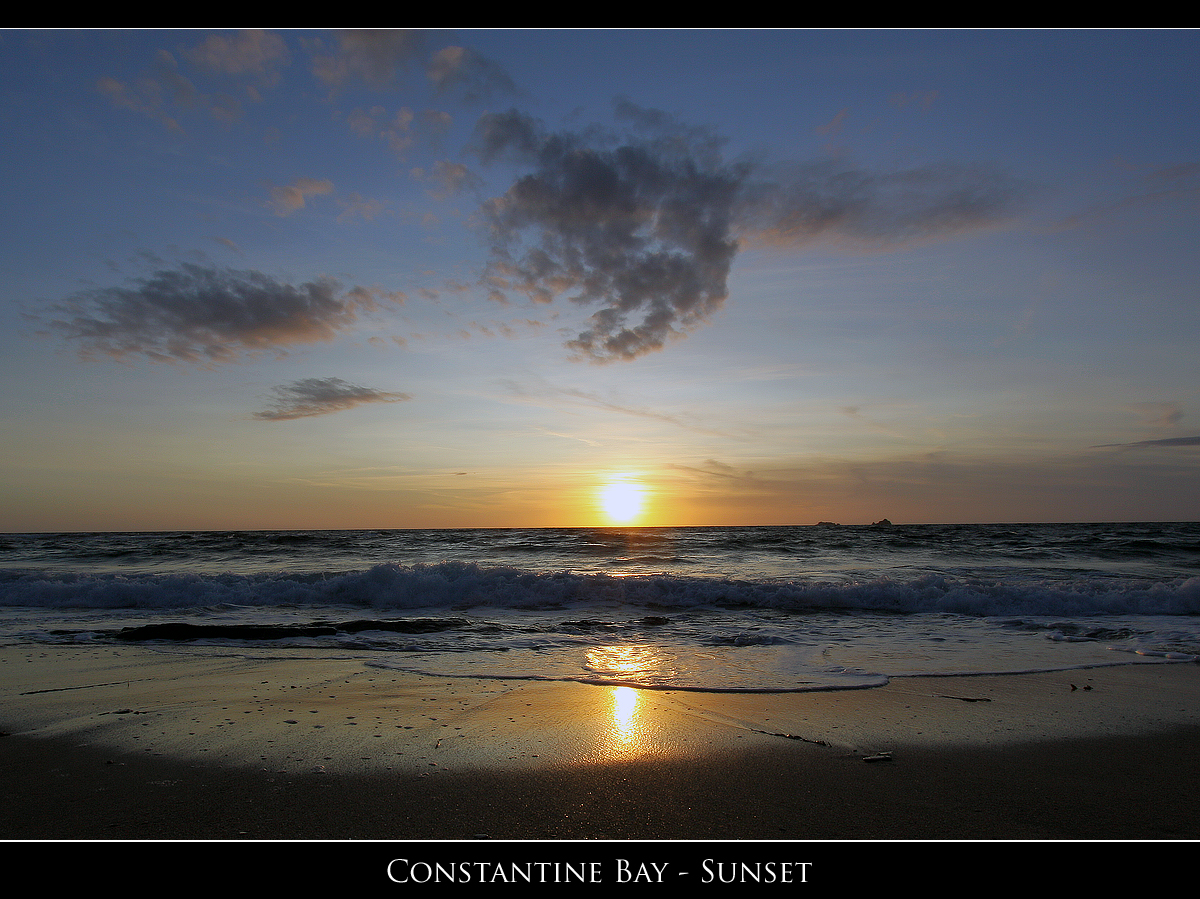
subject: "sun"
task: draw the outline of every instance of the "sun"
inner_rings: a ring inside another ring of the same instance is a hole
[[[625,479],[614,479],[602,487],[599,492],[600,504],[606,515],[611,521],[622,524],[632,522],[641,514],[645,499],[645,489],[638,484]]]

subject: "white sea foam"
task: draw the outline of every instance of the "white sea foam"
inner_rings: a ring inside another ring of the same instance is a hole
[[[1126,614],[1187,616],[1200,614],[1200,577],[1174,578],[1147,584],[1144,580],[1078,577],[1072,580],[1024,578],[1015,583],[996,578],[919,575],[906,580],[894,576],[855,580],[747,580],[669,575],[578,574],[456,562],[412,565],[378,564],[363,571],[322,574],[103,574],[0,572],[1,605],[52,608],[164,609],[197,607],[350,606],[378,609],[450,609],[480,606],[553,609],[565,606],[624,605],[670,609],[705,607],[892,612],[897,613],[946,612],[978,616],[1023,615],[1081,616]]]

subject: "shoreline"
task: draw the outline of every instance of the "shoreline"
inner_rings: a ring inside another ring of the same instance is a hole
[[[1200,839],[1193,784],[1200,781],[1200,667],[1192,663],[1153,663],[1031,674],[896,679],[882,688],[821,693],[737,694],[621,690],[569,682],[451,680],[368,667],[361,658],[304,658],[295,653],[229,654],[171,649],[24,644],[0,647],[0,762],[9,775],[0,779],[0,839],[171,840],[574,840]]]

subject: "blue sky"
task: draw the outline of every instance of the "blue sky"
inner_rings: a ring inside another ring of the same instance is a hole
[[[1197,260],[1200,168],[1199,34],[1191,31],[7,31],[0,32],[5,177],[0,395],[0,529],[9,531],[590,525],[607,523],[599,491],[614,479],[641,490],[643,525],[899,522],[1195,519],[1200,511]]]

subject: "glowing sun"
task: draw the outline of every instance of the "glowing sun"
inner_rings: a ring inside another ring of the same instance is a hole
[[[645,498],[645,490],[638,484],[624,480],[613,480],[601,488],[599,493],[601,506],[609,519],[618,523],[629,523],[641,514]]]

